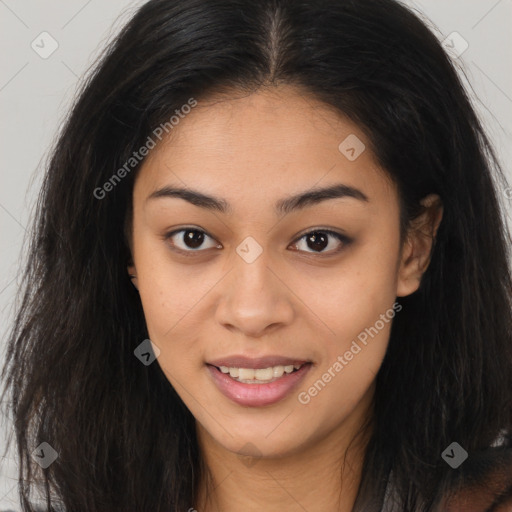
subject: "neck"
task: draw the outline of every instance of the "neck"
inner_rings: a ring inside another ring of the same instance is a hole
[[[361,480],[364,454],[370,431],[354,439],[354,428],[344,425],[316,442],[306,447],[300,447],[294,453],[279,457],[243,457],[227,450],[217,442],[198,424],[198,438],[205,472],[197,497],[196,509],[201,512],[233,512],[241,510],[254,510],[256,506],[267,511],[288,511],[321,510],[331,512],[351,512],[355,502]]]

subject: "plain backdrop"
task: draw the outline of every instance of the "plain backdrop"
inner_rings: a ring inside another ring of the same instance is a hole
[[[110,0],[0,0],[0,40],[2,48],[0,55],[0,139],[1,143],[0,200],[0,357],[3,362],[6,334],[12,322],[13,306],[18,285],[19,264],[23,240],[41,181],[42,169],[50,147],[71,103],[82,77],[106,44],[144,1]],[[512,0],[411,0],[403,2],[418,12],[440,39],[454,48],[450,52],[470,90],[477,111],[486,126],[508,178],[512,183]],[[21,510],[17,498],[17,460],[12,452],[0,463],[0,511]],[[0,448],[4,447],[4,437],[10,428],[9,418],[4,418],[5,425],[0,428]],[[512,210],[512,204],[505,191],[504,196],[508,215]],[[56,48],[51,55],[44,55]]]

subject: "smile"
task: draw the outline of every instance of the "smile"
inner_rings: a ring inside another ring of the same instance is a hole
[[[206,364],[214,385],[222,394],[236,404],[248,407],[260,407],[275,404],[288,397],[291,393],[303,380],[312,366],[312,362],[296,361],[295,364],[277,365],[266,366],[247,363],[239,366],[231,366]],[[261,366],[251,368],[245,366]]]
[[[269,383],[281,378],[285,373],[290,374],[300,369],[303,365],[299,364],[297,365],[278,365],[260,369],[244,368],[220,366],[218,369],[225,374],[229,374],[231,378],[240,382],[248,384]]]

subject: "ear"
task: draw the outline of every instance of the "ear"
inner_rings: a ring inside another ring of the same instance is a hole
[[[416,218],[412,222],[403,245],[397,283],[397,296],[406,296],[412,294],[419,288],[422,277],[430,262],[436,236],[443,214],[443,206],[439,196],[435,194],[430,194],[420,202],[424,208],[421,214]]]
[[[127,267],[128,274],[134,287],[138,290],[137,274],[135,266],[132,262],[130,262]]]

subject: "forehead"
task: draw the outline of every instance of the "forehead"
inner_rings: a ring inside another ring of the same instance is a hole
[[[135,194],[147,196],[159,188],[170,184],[207,190],[220,197],[240,198],[246,201],[258,201],[262,204],[270,197],[279,197],[295,191],[338,183],[365,188],[368,196],[393,193],[393,187],[388,175],[378,165],[369,148],[369,142],[363,131],[354,123],[318,100],[293,87],[283,86],[277,88],[260,90],[252,94],[211,97],[206,101],[202,101],[180,120],[167,137],[150,152],[137,177]]]

